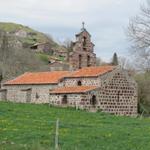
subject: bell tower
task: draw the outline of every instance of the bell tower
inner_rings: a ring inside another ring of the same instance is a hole
[[[72,51],[69,55],[69,63],[70,63],[72,68],[74,69],[72,70],[75,70],[85,67],[95,66],[96,64],[96,54],[94,52],[94,45],[91,41],[91,36],[88,31],[87,31],[85,27],[85,23],[83,21],[82,24],[81,32],[75,35],[76,37],[76,41],[72,43]]]

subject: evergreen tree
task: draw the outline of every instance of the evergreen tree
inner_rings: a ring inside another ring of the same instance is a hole
[[[116,66],[120,63],[118,63],[118,58],[117,53],[114,53],[113,57],[112,62],[111,64]]]

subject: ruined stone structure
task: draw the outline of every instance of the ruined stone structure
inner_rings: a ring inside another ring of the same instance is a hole
[[[47,52],[52,53],[53,50],[51,48],[50,43],[46,42],[44,43],[35,43],[34,45],[30,46],[30,49],[34,51],[35,52]]]
[[[62,50],[58,50],[56,49],[54,50],[53,51],[53,55],[57,57],[57,58],[61,58],[65,61],[69,60],[68,59],[68,53],[66,49]]]
[[[61,61],[56,61],[51,63],[50,64],[50,71],[58,71],[69,70],[70,65],[67,63],[65,63]]]
[[[69,63],[71,64],[71,68],[74,70],[80,69],[84,67],[86,67],[95,66],[96,64],[96,54],[92,51],[94,51],[93,48],[94,50],[94,45],[91,41],[91,36],[88,31],[84,28],[84,24],[83,22],[83,26],[80,33],[78,34],[76,34],[76,41],[72,43],[72,52],[70,52],[69,57]]]
[[[134,80],[129,76],[127,72],[118,66],[117,67],[111,66],[102,66],[100,67],[87,67],[74,71],[54,71],[50,72],[30,73],[26,73],[20,76],[13,80],[7,82],[3,85],[3,89],[0,92],[0,99],[18,102],[29,103],[49,103],[50,105],[64,107],[75,107],[81,109],[92,111],[97,111],[108,112],[112,114],[121,115],[137,115],[137,86]]]

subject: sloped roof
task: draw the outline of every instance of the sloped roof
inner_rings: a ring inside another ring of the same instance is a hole
[[[63,87],[57,88],[49,92],[52,94],[62,94],[77,93],[85,93],[92,90],[99,88],[95,86],[75,86],[73,87]]]
[[[66,78],[70,78],[87,77],[96,77],[100,75],[104,74],[111,71],[116,67],[112,66],[100,66],[98,67],[87,67],[80,69],[76,71],[71,72],[67,71],[61,71],[43,72],[38,72],[32,73],[34,72],[28,72],[12,80],[6,82],[4,85],[22,85],[27,84],[25,85],[36,84],[56,84],[62,79],[66,77]]]
[[[54,71],[52,72],[38,72],[34,73],[28,72],[16,78],[5,83],[4,85],[14,85],[29,84],[57,84],[60,80],[61,79],[66,76],[71,72],[67,71]]]
[[[93,77],[101,75],[111,71],[116,68],[114,67],[116,66],[100,66],[96,67],[86,67],[78,70],[72,73],[69,77],[74,77],[72,78],[77,77]]]

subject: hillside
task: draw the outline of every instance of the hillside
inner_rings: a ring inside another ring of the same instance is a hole
[[[139,118],[119,117],[101,113],[99,112],[95,113],[91,113],[74,109],[49,107],[48,105],[24,104],[19,104],[4,102],[0,102],[0,149],[11,150],[50,150],[54,150],[55,128],[56,119],[59,118],[60,119],[59,130],[59,143],[60,149],[65,150],[75,150],[73,149],[82,150],[148,150],[150,146],[149,138],[150,136],[149,128],[150,124],[150,118],[145,118],[141,119]]]
[[[34,71],[45,71],[49,70],[49,60],[53,55],[53,51],[61,49],[66,50],[64,47],[58,44],[50,37],[43,33],[36,31],[35,30],[23,25],[12,23],[6,23],[0,22],[0,74],[3,74],[3,79],[10,79],[15,77],[25,72]],[[31,46],[35,45],[37,43],[47,43],[48,47],[44,52],[44,50],[39,52],[35,51],[31,49]]]
[[[55,48],[60,46],[54,41],[53,41],[51,37],[49,37],[46,35],[40,32],[36,31],[35,30],[28,27],[29,26],[25,26],[18,24],[12,23],[8,23],[0,22],[0,30],[4,31],[10,34],[11,35],[15,36],[23,45],[23,47],[28,48],[28,46],[30,46],[36,43],[41,43],[48,42],[50,43],[52,48]]]
[[[10,36],[9,36],[4,32],[0,32],[0,39],[2,39],[0,43],[0,75],[2,75],[3,82],[4,81],[8,79],[11,79],[25,72],[36,71],[41,71],[48,70],[49,68],[48,64],[47,64],[35,55],[35,53],[31,51],[32,50],[25,48],[20,47],[22,46],[17,46],[18,42],[16,39]]]

